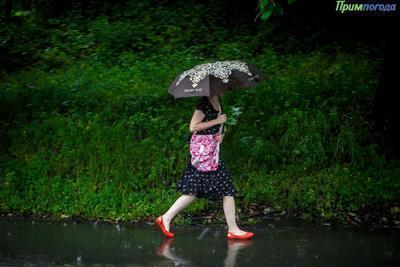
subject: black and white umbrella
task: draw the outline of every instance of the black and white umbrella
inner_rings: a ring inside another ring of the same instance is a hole
[[[185,70],[182,74],[178,75],[169,87],[168,92],[176,98],[180,98],[196,96],[209,96],[224,91],[234,90],[242,88],[247,88],[256,86],[258,82],[266,79],[265,75],[253,64],[238,60],[227,60],[225,61],[218,61],[197,65],[191,69]]]

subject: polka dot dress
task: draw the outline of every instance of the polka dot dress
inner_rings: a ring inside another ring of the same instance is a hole
[[[227,168],[225,166],[223,161],[219,157],[218,170],[207,172],[199,172],[191,163],[190,152],[189,154],[189,158],[183,174],[180,181],[177,183],[176,190],[184,194],[194,195],[199,198],[203,198],[214,201],[222,200],[224,196],[235,196],[235,191],[231,175]],[[204,96],[198,101],[196,108],[197,110],[201,110],[205,115],[204,121],[216,119],[219,111],[216,110],[209,101],[208,97]],[[197,132],[197,134],[216,134],[219,130],[220,124]],[[222,148],[223,142],[220,146],[220,152]]]

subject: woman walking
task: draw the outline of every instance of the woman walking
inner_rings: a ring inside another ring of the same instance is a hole
[[[182,176],[176,187],[177,191],[181,192],[182,194],[169,209],[168,211],[156,219],[156,223],[167,237],[174,237],[174,233],[170,232],[170,224],[174,217],[183,209],[188,206],[191,202],[197,198],[204,198],[213,201],[223,201],[223,208],[228,228],[227,238],[232,239],[247,239],[253,237],[254,233],[241,230],[236,223],[234,195],[235,191],[231,175],[221,159],[218,160],[218,169],[214,171],[201,172],[192,165],[191,159],[189,159]],[[198,102],[190,123],[190,132],[196,132],[197,135],[206,135],[217,134],[221,125],[227,121],[226,114],[222,114],[220,103],[220,99],[224,94],[222,90],[216,95],[206,96],[202,96]],[[217,140],[220,144],[223,139],[224,133],[217,135]]]

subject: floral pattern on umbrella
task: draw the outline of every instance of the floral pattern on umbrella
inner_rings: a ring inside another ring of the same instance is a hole
[[[198,65],[191,69],[185,71],[181,74],[179,79],[176,84],[177,86],[187,75],[192,82],[192,86],[193,88],[197,86],[199,82],[203,79],[208,75],[213,75],[218,78],[225,83],[229,83],[229,77],[234,69],[245,73],[252,77],[252,73],[249,70],[248,66],[245,62],[238,60],[230,60],[232,61],[226,60],[228,61],[219,61],[212,63],[207,63]]]

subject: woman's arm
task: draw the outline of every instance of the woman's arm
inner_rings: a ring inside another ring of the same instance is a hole
[[[206,122],[202,122],[202,121],[205,116],[205,114],[200,110],[195,110],[190,123],[190,132],[201,131],[211,127],[218,124],[224,123],[226,120],[226,114],[219,114],[217,118]]]

